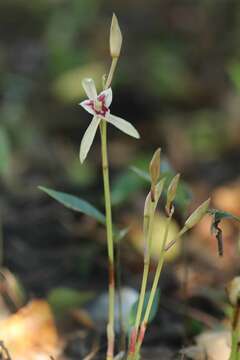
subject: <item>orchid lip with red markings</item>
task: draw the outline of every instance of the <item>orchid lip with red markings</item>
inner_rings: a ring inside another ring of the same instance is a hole
[[[104,94],[97,96],[97,100],[92,100],[86,101],[86,105],[90,107],[91,107],[95,114],[105,117],[106,113],[110,112],[109,111],[109,109],[106,105],[106,101],[105,103],[106,96]]]
[[[82,81],[82,84],[88,98],[87,100],[83,101],[79,104],[88,112],[94,116],[84,135],[81,142],[80,149],[80,162],[83,163],[89,151],[96,133],[98,127],[101,121],[105,121],[113,125],[125,133],[135,138],[139,138],[140,136],[138,132],[132,124],[125,120],[121,118],[111,114],[109,108],[111,104],[112,100],[112,90],[113,89],[109,88],[103,91],[98,95],[96,89],[93,79],[87,78]]]

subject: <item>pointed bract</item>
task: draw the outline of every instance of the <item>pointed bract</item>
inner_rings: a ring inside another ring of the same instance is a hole
[[[166,210],[169,214],[172,206],[172,204],[176,196],[177,190],[178,185],[180,177],[180,174],[176,174],[170,183],[167,191],[167,195]]]
[[[149,171],[151,178],[152,185],[156,185],[157,182],[159,178],[160,174],[160,156],[161,150],[159,147],[155,152],[150,163],[149,167]]]
[[[156,184],[155,189],[155,197],[156,207],[157,205],[157,204],[161,196],[163,189],[165,181],[165,178],[163,178]]]
[[[198,207],[189,217],[185,222],[183,229],[181,232],[185,229],[185,231],[189,230],[199,222],[207,212],[209,207],[210,202],[210,198],[209,198]]]

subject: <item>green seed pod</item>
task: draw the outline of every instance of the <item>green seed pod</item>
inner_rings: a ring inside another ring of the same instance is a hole
[[[166,212],[169,214],[171,210],[172,204],[176,196],[177,189],[180,177],[180,174],[177,174],[172,180],[168,188],[167,193],[167,198],[166,207]]]
[[[122,43],[122,36],[118,21],[118,20],[115,14],[113,14],[112,19],[110,31],[110,53],[112,58],[118,58],[120,54]]]
[[[144,212],[143,227],[143,231],[145,246],[145,253],[147,249],[147,243],[146,243],[148,235],[150,219],[152,215],[153,209],[153,203],[151,197],[151,192],[149,192],[147,196],[145,201]]]
[[[149,192],[146,198],[144,208],[144,221],[150,218],[152,209],[152,203],[151,196],[151,192]],[[145,231],[144,232],[145,234]]]
[[[155,210],[156,208],[156,207],[161,196],[163,189],[165,181],[165,178],[162,179],[156,184],[155,189]]]
[[[151,208],[152,204],[151,197],[151,193],[149,192],[146,198],[144,208],[144,217],[149,217],[151,213]]]
[[[149,171],[151,179],[151,182],[154,187],[156,185],[158,180],[159,180],[160,172],[160,158],[161,150],[159,147],[155,152],[150,163],[149,167]]]

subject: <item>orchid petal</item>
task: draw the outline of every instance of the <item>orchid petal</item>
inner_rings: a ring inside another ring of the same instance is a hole
[[[106,107],[110,108],[108,107],[111,105],[112,101],[112,89],[110,88],[107,89],[101,92],[98,96],[99,99],[102,96],[104,96],[105,103]]]
[[[138,132],[131,123],[119,117],[110,114],[104,119],[108,122],[112,124],[119,129],[130,136],[134,137],[135,138],[140,138],[140,136]]]
[[[82,102],[78,104],[80,105],[88,112],[93,115],[95,114],[95,113],[92,106],[90,105],[90,101],[88,100],[84,100],[86,101],[82,101]]]
[[[84,78],[82,82],[82,85],[84,89],[86,94],[90,100],[95,100],[97,97],[97,93],[95,84],[93,79],[89,78]]]
[[[89,151],[96,133],[98,126],[101,120],[99,117],[95,116],[94,116],[83,137],[81,142],[80,149],[80,162],[83,163]]]

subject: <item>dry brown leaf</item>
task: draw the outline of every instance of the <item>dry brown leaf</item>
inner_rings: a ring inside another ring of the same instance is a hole
[[[218,331],[208,331],[203,333],[196,338],[197,344],[203,348],[207,356],[207,359],[212,360],[228,360],[230,355],[230,347],[231,339],[230,332],[228,331],[216,332]]]
[[[189,250],[193,253],[197,255],[198,259],[204,259],[204,261],[214,266],[215,268],[220,270],[222,274],[233,271],[239,262],[238,254],[237,249],[237,243],[235,223],[234,224],[228,219],[223,219],[220,226],[222,230],[223,236],[223,256],[220,257],[218,253],[218,244],[215,235],[211,233],[211,228],[212,220],[210,216],[206,216],[193,230],[188,241],[187,245]]]
[[[0,322],[0,340],[3,341],[10,354],[11,358],[14,360],[47,360],[51,357],[55,358],[60,352],[60,343],[51,310],[47,302],[40,300],[34,300],[21,309],[15,314]]]

